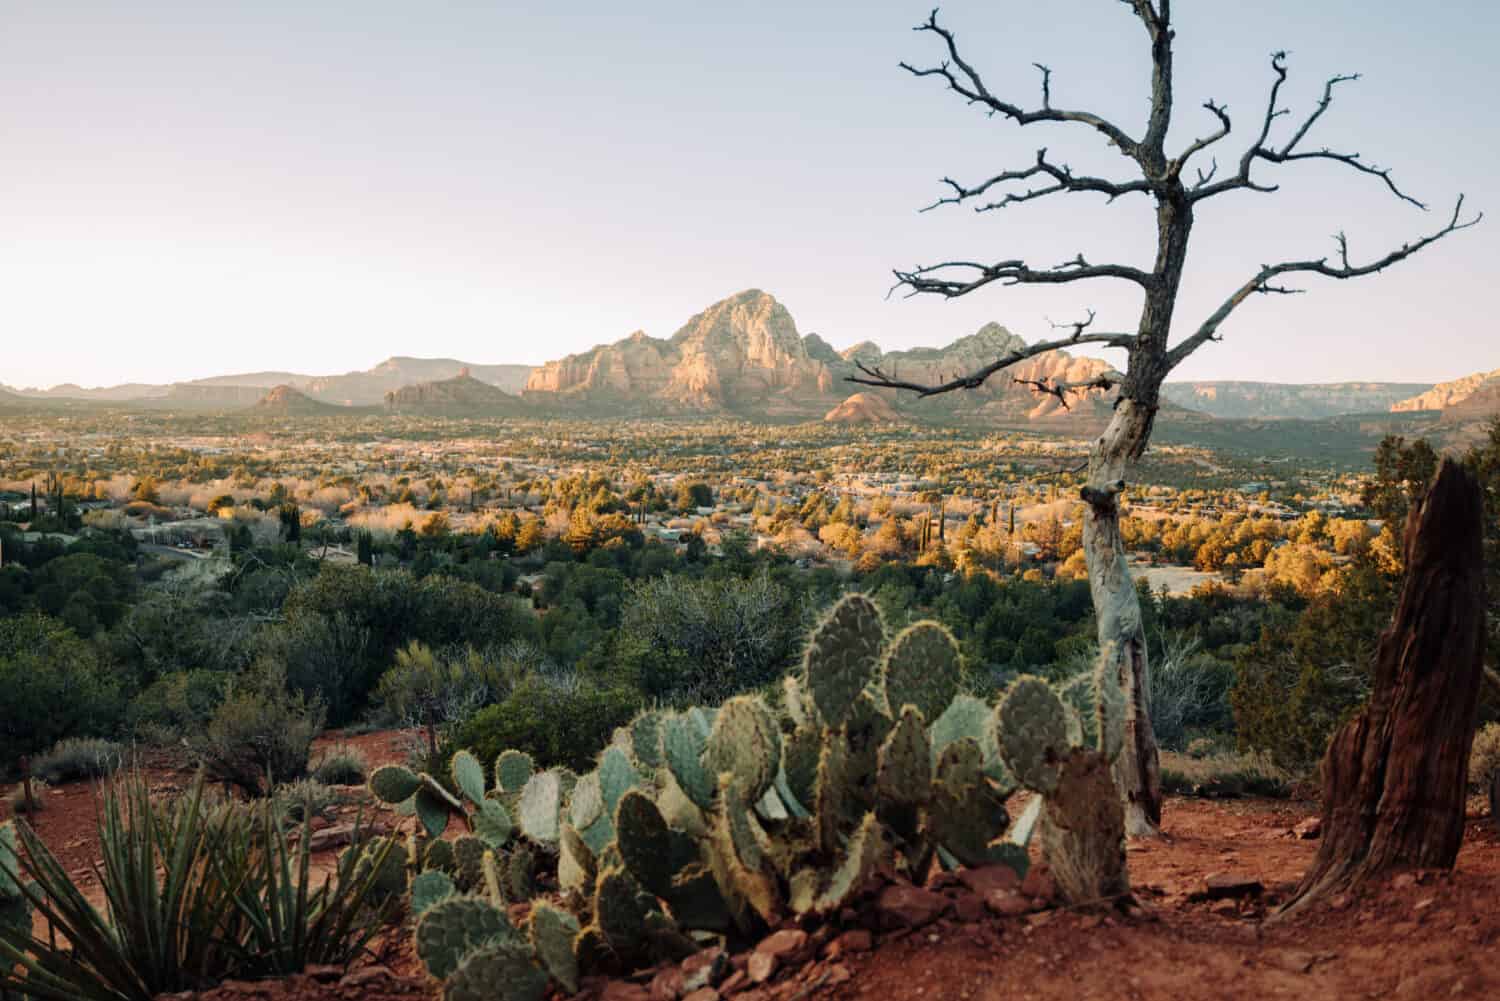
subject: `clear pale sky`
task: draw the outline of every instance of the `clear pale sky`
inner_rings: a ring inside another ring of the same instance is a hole
[[[707,303],[749,286],[775,293],[799,323],[839,347],[869,338],[888,348],[942,344],[994,319],[1031,340],[1093,306],[1101,329],[1131,328],[1139,301],[1133,286],[1101,281],[1043,290],[990,288],[958,301],[886,299],[891,268],[950,258],[1149,262],[1155,244],[1148,201],[1073,195],[977,216],[964,207],[919,214],[946,173],[969,182],[1030,161],[1042,144],[1078,169],[1117,175],[1129,165],[1082,128],[992,121],[896,63],[937,61],[936,38],[908,30],[927,15],[923,2],[594,2],[100,2],[0,0],[0,381],[14,386],[171,380],[267,368],[319,373],[364,368],[393,353],[533,364],[641,329],[665,337]],[[1433,206],[1426,214],[1391,198],[1377,180],[1318,163],[1258,170],[1281,194],[1233,193],[1201,206],[1178,324],[1188,329],[1263,262],[1324,255],[1341,227],[1360,259],[1442,226],[1458,191],[1495,217],[1378,277],[1346,282],[1309,279],[1304,297],[1256,297],[1174,377],[1306,381],[1353,379],[1436,381],[1500,365],[1491,289],[1500,249],[1498,5],[1476,2],[1177,0],[1177,145],[1210,128],[1204,98],[1227,102],[1237,129],[1218,149],[1232,159],[1263,113],[1271,50],[1291,50],[1287,104],[1305,113],[1329,74],[1357,71],[1312,139],[1396,168],[1400,183]],[[1034,106],[1039,95],[1034,60],[1052,65],[1054,104],[1101,111],[1138,133],[1148,105],[1145,33],[1117,0],[959,1],[941,13],[993,90]]]

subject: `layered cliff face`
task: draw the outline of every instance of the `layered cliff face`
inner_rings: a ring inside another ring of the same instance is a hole
[[[1493,382],[1500,381],[1500,369],[1492,371],[1476,373],[1454,380],[1438,384],[1425,391],[1394,403],[1389,409],[1393,412],[1405,412],[1435,410],[1445,410],[1461,403]]]
[[[981,367],[1026,343],[994,322],[942,348],[925,348],[885,353],[868,340],[839,353],[814,333],[802,337],[787,309],[764,291],[748,290],[719,302],[693,317],[668,340],[652,339],[643,333],[535,368],[527,383],[527,398],[564,405],[571,400],[664,413],[725,411],[754,417],[814,417],[828,414],[854,387],[845,378],[857,373],[856,362],[880,366],[889,375],[916,382],[939,382]],[[984,412],[1004,418],[1028,419],[1066,412],[1059,401],[1015,384],[1015,378],[1084,380],[1110,368],[1106,362],[1057,351],[1030,359],[1012,370],[998,373],[979,389],[920,402],[895,390],[865,390],[879,404],[855,405],[852,414],[880,406],[881,420],[908,408],[920,413]]]
[[[1238,419],[1284,418],[1319,419],[1345,414],[1384,412],[1399,400],[1430,388],[1424,384],[1359,382],[1312,384],[1289,384],[1245,381],[1205,381],[1201,382],[1167,382],[1161,392],[1165,399],[1180,406],[1221,418]]]
[[[811,356],[787,309],[771,296],[758,290],[748,290],[713,305],[692,318],[668,340],[654,339],[639,331],[624,340],[548,363],[534,370],[526,383],[527,395],[580,398],[606,404],[611,402],[672,411],[712,411],[744,408],[795,411],[816,403],[833,392],[833,376],[826,363]],[[813,341],[815,352],[833,354],[825,343]]]

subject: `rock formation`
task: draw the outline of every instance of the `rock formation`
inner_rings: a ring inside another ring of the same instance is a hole
[[[1476,373],[1434,386],[1426,391],[1395,403],[1389,408],[1393,412],[1426,411],[1442,411],[1461,403],[1490,383],[1500,381],[1500,369],[1492,371]]]
[[[409,385],[385,394],[384,402],[387,410],[410,413],[456,416],[511,416],[526,413],[529,409],[522,400],[472,376],[468,367],[452,378]]]
[[[253,405],[257,413],[291,416],[301,416],[335,414],[343,412],[347,409],[313,399],[289,385],[281,385],[272,389]],[[236,387],[215,387],[222,390]]]
[[[825,415],[824,420],[828,422],[853,424],[876,423],[896,423],[902,420],[901,415],[883,398],[873,393],[861,392],[850,396]]]
[[[1344,414],[1384,412],[1398,401],[1431,388],[1425,384],[1354,382],[1319,384],[1290,384],[1244,381],[1198,381],[1194,382],[1168,382],[1163,387],[1163,397],[1174,404],[1218,418],[1235,419],[1278,419],[1283,418],[1320,419]]]

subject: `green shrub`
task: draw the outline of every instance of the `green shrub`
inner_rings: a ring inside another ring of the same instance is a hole
[[[343,786],[362,785],[366,780],[369,769],[367,759],[357,748],[347,745],[339,745],[319,758],[312,768],[313,777],[320,783],[331,786]]]
[[[1200,757],[1164,751],[1161,755],[1162,788],[1168,794],[1209,798],[1236,798],[1247,796],[1270,798],[1287,798],[1292,794],[1293,777],[1279,768],[1264,754],[1216,754]]]
[[[69,736],[109,733],[115,728],[124,708],[118,684],[94,645],[81,639],[63,623],[35,612],[0,619],[0,693],[5,708],[0,713],[0,769],[12,768],[19,758],[42,750]]]
[[[190,744],[200,756],[211,779],[231,784],[256,797],[276,783],[293,782],[307,775],[312,742],[322,728],[324,718],[321,703],[307,701],[301,693],[289,693],[284,686],[284,674],[278,667],[264,665],[231,683],[226,699],[215,712],[204,733]]]
[[[473,750],[482,761],[493,762],[502,750],[513,749],[529,753],[540,766],[564,765],[578,771],[588,770],[598,749],[608,743],[616,727],[628,722],[640,706],[640,696],[633,690],[615,687],[605,688],[581,680],[558,681],[535,675],[515,687],[504,701],[479,711],[456,732],[453,743]]]
[[[171,673],[160,678],[134,697],[126,710],[126,725],[137,737],[150,743],[174,742],[184,735],[203,731],[224,699],[231,676],[222,672],[201,669]]]
[[[313,817],[326,814],[329,809],[349,801],[349,794],[313,778],[279,785],[272,794],[276,813],[283,822],[301,823]]]
[[[33,779],[31,786],[31,798],[28,802],[25,785],[19,782],[5,798],[14,817],[41,811],[46,808],[46,796],[49,790],[49,783],[41,779]]]
[[[107,776],[117,770],[124,761],[125,748],[117,742],[101,738],[71,738],[59,742],[43,755],[32,760],[31,769],[33,775],[55,785]]]
[[[1469,763],[1468,789],[1471,794],[1487,794],[1496,775],[1500,773],[1500,722],[1486,724],[1477,731],[1474,738]]]

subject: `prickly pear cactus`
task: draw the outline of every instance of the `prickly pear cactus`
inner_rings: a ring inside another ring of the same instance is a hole
[[[934,621],[921,621],[910,626],[895,637],[885,655],[881,670],[890,714],[897,715],[907,705],[914,705],[926,719],[936,719],[959,693],[963,677],[961,656],[957,642],[946,627]]]
[[[534,763],[530,756],[523,752],[514,750],[506,750],[498,756],[495,765],[496,784],[499,791],[506,794],[519,794],[531,777],[535,770]]]
[[[469,896],[453,896],[429,906],[417,922],[415,939],[417,953],[431,976],[442,980],[453,973],[472,950],[499,940],[517,941],[519,936],[503,911],[481,898]]]
[[[885,637],[883,622],[877,606],[862,594],[849,594],[839,601],[824,620],[814,629],[804,656],[804,678],[809,694],[819,716],[830,725],[842,723],[855,701],[876,678]]]
[[[418,918],[434,905],[453,895],[458,891],[449,875],[439,870],[430,870],[419,874],[411,880],[410,895],[410,904],[412,915]]]
[[[545,995],[549,974],[536,964],[531,946],[518,941],[501,940],[480,947],[467,954],[445,983],[443,994],[444,1001],[540,1001]]]
[[[716,716],[704,753],[704,765],[714,777],[728,773],[733,776],[735,786],[752,802],[760,799],[770,787],[780,766],[781,748],[780,732],[775,718],[762,700],[753,696],[739,696],[726,701]]]
[[[999,706],[996,721],[996,737],[1001,754],[1011,771],[1026,788],[1045,794],[1055,791],[1059,777],[1061,760],[1070,748],[1066,715],[1061,702],[1048,684],[1040,678],[1023,676],[1011,684]]]

